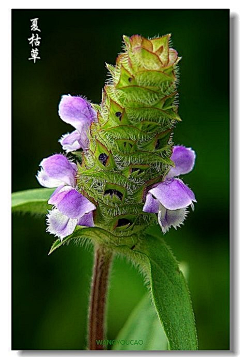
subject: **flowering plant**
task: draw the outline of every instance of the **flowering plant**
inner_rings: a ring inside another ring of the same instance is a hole
[[[39,212],[49,210],[47,216],[47,231],[57,237],[49,253],[71,240],[90,240],[94,246],[95,256],[89,314],[89,324],[88,349],[104,349],[96,342],[105,338],[105,308],[110,268],[113,257],[117,254],[123,255],[140,268],[149,283],[153,305],[161,322],[167,338],[170,349],[183,350],[197,349],[197,343],[193,312],[189,295],[184,278],[175,259],[162,238],[149,235],[148,228],[158,223],[165,234],[171,227],[178,228],[184,221],[187,214],[187,208],[196,202],[194,192],[178,177],[193,170],[195,159],[195,152],[190,148],[173,145],[173,130],[177,122],[181,120],[177,112],[178,107],[176,102],[177,66],[180,59],[176,51],[169,47],[170,35],[149,39],[136,35],[129,38],[124,36],[124,51],[117,57],[116,66],[107,65],[111,78],[104,87],[101,105],[92,104],[82,96],[63,95],[59,105],[59,115],[62,120],[76,128],[73,132],[63,135],[60,141],[64,154],[56,154],[42,160],[37,176],[38,182],[47,189],[13,194],[13,210],[31,210],[31,202],[38,203],[40,195]]]

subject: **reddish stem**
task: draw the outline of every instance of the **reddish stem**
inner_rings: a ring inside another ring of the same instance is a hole
[[[103,246],[95,246],[93,274],[91,288],[90,304],[89,315],[89,321],[88,350],[103,350],[104,346],[102,342],[97,342],[105,339],[106,322],[105,318],[106,312],[106,304],[108,288],[108,283],[110,270],[112,259],[112,253]]]

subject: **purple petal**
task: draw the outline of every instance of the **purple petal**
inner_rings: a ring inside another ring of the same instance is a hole
[[[80,141],[80,135],[78,131],[76,130],[72,132],[73,133],[63,135],[59,141],[65,151],[68,152],[75,151],[81,148]]]
[[[59,191],[60,192],[56,195],[61,195],[60,199],[56,198],[56,197],[55,195],[56,206],[62,214],[66,215],[70,218],[78,218],[82,217],[85,213],[88,213],[93,210],[96,209],[95,205],[93,204],[86,198],[76,190],[72,189],[67,192],[67,193]]]
[[[148,193],[146,196],[146,200],[143,209],[144,212],[153,213],[158,213],[159,211],[159,205],[160,205],[159,201],[155,198],[153,197],[151,193]]]
[[[70,186],[65,186],[61,185],[63,186],[59,186],[53,193],[49,199],[48,202],[50,204],[57,206],[60,202],[71,189],[72,191],[72,187]]]
[[[185,146],[174,146],[173,148],[173,152],[171,158],[175,165],[175,167],[172,167],[168,173],[166,177],[166,178],[170,178],[184,174],[188,173],[193,169],[195,162],[196,155],[194,151],[192,149],[184,147]]]
[[[61,100],[59,104],[59,115],[62,120],[67,123],[70,124],[77,129],[80,133],[88,128],[92,122],[96,119],[96,113],[94,109],[93,109],[88,101],[81,97],[68,95],[63,95]]]
[[[71,219],[63,214],[56,208],[49,212],[47,216],[47,222],[48,226],[47,230],[48,232],[57,236],[62,240],[65,237],[73,233],[78,221],[78,219]]]
[[[38,172],[37,178],[39,182],[42,186],[49,187],[55,187],[66,184],[66,185],[75,186],[76,180],[75,178],[77,170],[77,166],[73,163],[68,160],[65,156],[60,154],[56,154],[42,160],[40,164],[42,167],[41,171]]]
[[[160,207],[158,215],[158,221],[160,225],[163,232],[164,233],[166,233],[172,225],[176,230],[181,224],[182,224],[186,217],[187,213],[186,208],[179,209],[175,210],[167,210],[164,206],[160,205]]]
[[[86,125],[85,129],[83,125],[81,133],[77,130],[73,131],[72,133],[63,135],[59,141],[65,151],[68,152],[75,151],[81,148],[85,150],[88,149],[89,145],[88,132],[89,127],[87,126]]]
[[[93,217],[93,213],[91,212],[85,214],[79,219],[78,224],[78,225],[83,226],[93,227],[94,225]]]
[[[36,176],[38,181],[42,186],[50,188],[55,187],[57,187],[62,184],[62,181],[60,180],[54,179],[48,176],[43,169],[42,170],[38,172],[37,176]]]
[[[184,208],[192,204],[193,201],[196,201],[194,194],[180,179],[171,179],[160,183],[155,187],[149,191],[152,195],[156,197],[161,204],[167,209],[174,210]]]

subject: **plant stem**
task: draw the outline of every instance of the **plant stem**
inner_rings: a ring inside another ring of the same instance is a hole
[[[108,282],[112,259],[112,252],[107,249],[103,246],[97,245],[99,246],[95,246],[94,262],[92,279],[90,300],[89,317],[88,345],[88,350],[103,350],[104,348],[103,344],[97,344],[96,340],[105,340],[105,324],[106,326],[105,316],[106,304],[108,288]]]

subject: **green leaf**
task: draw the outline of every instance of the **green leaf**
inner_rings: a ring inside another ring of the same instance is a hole
[[[55,251],[58,248],[65,244],[70,242],[70,240],[75,239],[86,237],[85,238],[87,237],[87,232],[91,231],[93,229],[89,228],[83,228],[79,226],[78,226],[72,234],[66,237],[62,240],[58,238],[52,245],[50,250],[48,254],[49,255]]]
[[[47,202],[52,193],[53,193],[54,189],[46,189],[38,188],[40,189],[36,189],[28,190],[12,193],[12,211],[15,212],[25,212],[37,214],[46,214],[48,209],[52,208],[51,207]]]
[[[147,256],[150,264],[149,275],[153,300],[159,317],[162,322],[164,329],[169,341],[170,349],[173,350],[197,350],[197,339],[195,323],[189,291],[185,280],[176,260],[164,241],[164,240],[157,237],[146,235],[140,244],[140,248],[136,247],[136,249]]]
[[[49,255],[58,248],[63,245],[72,241],[85,243],[87,239],[88,240],[98,244],[104,245],[116,252],[118,251],[116,242],[119,237],[110,233],[103,229],[99,227],[89,227],[77,226],[72,234],[66,237],[62,241],[58,239],[54,242],[50,250]],[[121,243],[122,243],[121,247],[129,246],[130,247],[136,242],[137,236],[132,234],[128,236],[127,233],[123,238],[121,235]]]
[[[158,316],[162,323],[164,330],[169,342],[169,348],[172,350],[197,350],[197,337],[194,316],[189,291],[186,282],[177,262],[164,240],[159,237],[154,237],[142,232],[141,239],[135,244],[134,249],[130,249],[126,246],[122,245],[115,248],[115,252],[126,257],[130,261],[144,274],[149,284],[153,300]]]
[[[52,245],[50,250],[48,254],[49,255],[63,244],[64,244],[63,241],[62,241],[59,239],[57,239]]]
[[[149,294],[146,294],[140,302],[132,312],[126,323],[114,341],[118,341],[113,345],[113,350],[168,350],[168,341],[164,332],[161,322],[160,322],[150,298]]]

